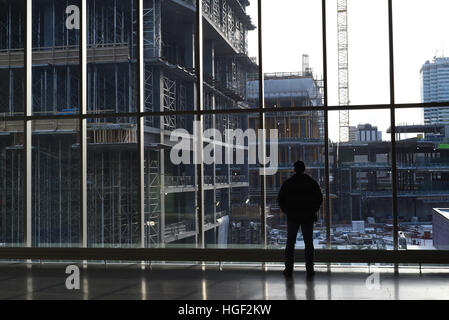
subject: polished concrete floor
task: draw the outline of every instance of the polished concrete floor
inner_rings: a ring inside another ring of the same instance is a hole
[[[393,269],[366,267],[355,268],[345,267],[316,267],[317,273],[313,280],[307,280],[303,267],[297,267],[291,280],[285,280],[281,273],[281,266],[238,266],[224,265],[221,270],[217,265],[200,266],[196,265],[155,265],[143,267],[137,264],[117,265],[103,264],[80,266],[80,290],[70,290],[66,289],[66,264],[46,263],[42,264],[0,263],[0,299],[134,299],[173,300],[201,300],[205,299],[242,300],[326,299],[361,299],[365,300],[376,299],[386,300],[403,299],[449,299],[449,271],[445,269],[423,269],[421,274],[418,268],[400,268],[396,275]]]

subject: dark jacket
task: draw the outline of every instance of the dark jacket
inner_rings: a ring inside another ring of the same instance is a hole
[[[281,209],[287,216],[289,218],[301,223],[306,222],[317,221],[317,213],[323,201],[323,196],[320,188],[317,182],[312,178],[306,174],[295,174],[284,182],[280,190],[278,197],[278,202]]]

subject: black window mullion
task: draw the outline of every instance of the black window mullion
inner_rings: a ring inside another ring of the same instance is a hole
[[[394,54],[393,29],[392,0],[388,0],[388,14],[389,46],[389,58],[390,92],[390,114],[391,142],[391,150],[392,154],[391,158],[392,162],[392,199],[393,221],[393,232],[394,250],[398,250],[398,232],[397,187],[397,176],[396,153],[396,141],[395,118],[395,90],[394,67]]]
[[[324,123],[325,135],[324,139],[325,149],[325,207],[326,241],[326,245],[329,250],[331,246],[330,237],[330,229],[331,225],[330,212],[330,185],[329,178],[330,180],[329,163],[329,135],[328,112],[328,95],[327,72],[327,29],[326,18],[326,0],[322,0],[322,35],[323,49],[323,85]]]
[[[264,110],[265,106],[264,91],[263,50],[263,35],[262,12],[263,8],[262,4],[262,0],[258,0],[258,43],[259,65],[259,127],[262,129],[263,135],[261,138],[259,135],[258,139],[263,139],[261,146],[262,146],[262,153],[265,158],[266,152],[266,134],[265,115]],[[260,189],[261,195],[260,199],[261,209],[261,242],[262,248],[267,249],[266,218],[266,182],[265,169],[264,164],[260,164],[262,172],[262,175],[259,169]]]

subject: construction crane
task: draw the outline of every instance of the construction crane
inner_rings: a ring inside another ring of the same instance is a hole
[[[348,30],[347,7],[347,0],[337,0],[337,27],[338,49],[338,88],[339,106],[349,106],[349,94],[348,71]],[[349,110],[339,110],[339,142],[349,142]]]

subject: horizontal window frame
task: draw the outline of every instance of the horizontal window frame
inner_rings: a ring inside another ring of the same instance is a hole
[[[178,262],[203,261],[214,262],[285,262],[284,249],[225,249],[203,248],[89,248],[0,248],[0,259],[6,259],[23,260],[27,259],[36,260],[41,260],[110,261],[146,261],[151,262],[155,261]],[[348,250],[316,249],[314,255],[314,261],[320,263],[392,263],[449,264],[449,250]],[[295,262],[305,262],[304,250],[298,248],[295,252]]]

